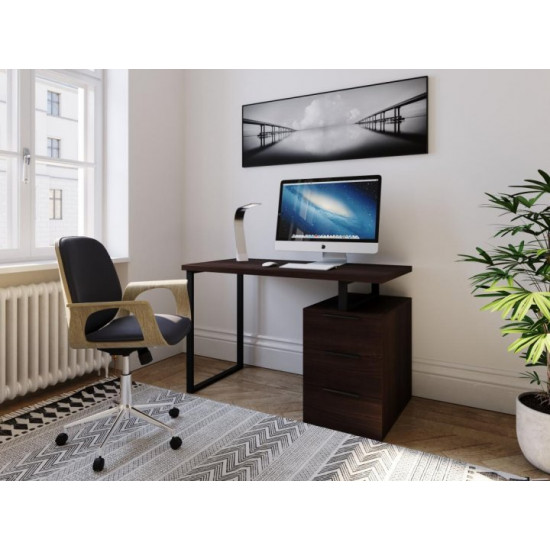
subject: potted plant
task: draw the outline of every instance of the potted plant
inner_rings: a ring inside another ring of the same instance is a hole
[[[516,339],[508,346],[508,350],[523,357],[527,370],[522,375],[537,387],[536,391],[522,393],[516,399],[516,429],[521,450],[529,462],[541,470],[550,473],[550,175],[539,169],[541,180],[526,179],[522,185],[511,186],[514,192],[494,195],[486,193],[491,207],[501,211],[506,221],[493,236],[499,239],[506,238],[507,242],[490,249],[476,248],[476,255],[460,255],[461,260],[481,264],[484,269],[470,278],[474,296],[491,299],[481,310],[501,313],[506,322],[501,328],[502,335],[513,335]],[[544,376],[539,375],[538,370],[545,372]]]

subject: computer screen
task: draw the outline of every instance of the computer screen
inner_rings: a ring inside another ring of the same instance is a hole
[[[353,253],[376,253],[378,249],[381,186],[381,177],[377,175],[367,176],[286,180],[281,181],[276,232],[276,250],[307,251],[344,254]]]

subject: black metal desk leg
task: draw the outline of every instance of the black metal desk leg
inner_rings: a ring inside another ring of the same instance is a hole
[[[194,393],[235,372],[243,368],[244,348],[244,344],[243,329],[244,325],[243,320],[244,315],[243,310],[243,275],[237,275],[237,364],[224,370],[221,372],[195,384],[194,377],[194,327],[195,323],[194,304],[194,276],[195,272],[187,271],[188,291],[191,308],[192,321],[190,331],[187,337],[186,376],[186,389],[187,393]]]
[[[241,274],[237,274],[237,362],[237,366],[242,368],[244,364],[244,286],[243,282],[244,276]]]
[[[194,272],[190,271],[187,271],[187,286],[190,304],[192,321],[190,331],[187,336],[186,341],[187,348],[186,355],[186,389],[187,393],[192,393],[195,391],[194,384]]]

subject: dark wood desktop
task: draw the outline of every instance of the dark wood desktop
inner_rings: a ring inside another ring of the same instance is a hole
[[[400,298],[380,296],[380,285],[411,272],[412,266],[369,264],[346,264],[326,271],[262,266],[264,262],[273,261],[280,265],[288,262],[284,260],[255,259],[240,261],[232,259],[183,264],[182,268],[186,273],[194,325],[194,297],[195,273],[224,273],[236,275],[237,283],[237,364],[197,384],[194,379],[194,326],[187,337],[187,393],[193,393],[243,368],[244,359],[243,308],[244,275],[332,281],[338,282],[337,294],[329,304],[318,304],[321,318],[330,320],[325,330],[334,331],[331,340],[337,335],[341,323],[346,324],[352,319],[359,319],[357,327],[381,326],[376,335],[387,334],[381,339],[382,344],[371,347],[369,352],[361,351],[363,335],[361,331],[350,337],[358,346],[359,352],[351,345],[352,351],[339,347],[333,351],[324,351],[333,358],[351,358],[350,379],[357,380],[357,369],[371,373],[383,393],[374,398],[372,394],[372,386],[367,377],[363,383],[369,395],[363,396],[359,387],[357,392],[348,390],[350,384],[326,388],[311,367],[311,359],[319,353],[317,339],[310,339],[311,327],[307,325],[307,319],[314,319],[316,310],[314,305],[304,310],[304,420],[359,435],[381,439],[387,431],[410,397],[411,345],[411,315],[410,298]],[[345,418],[356,418],[356,422],[345,421],[343,426],[331,411],[318,406],[327,398],[334,401],[335,407],[340,407],[346,399],[353,402]],[[354,282],[371,284],[371,295],[348,294],[348,285]],[[369,358],[373,353],[380,358],[378,371],[374,372]],[[388,384],[390,380],[397,381],[397,395],[388,394]],[[399,342],[405,345],[405,352],[395,353],[390,348]],[[340,365],[340,378],[345,379],[347,375]],[[321,377],[331,365],[326,364],[324,369],[319,370]],[[365,422],[365,418],[375,416],[374,421]],[[370,304],[374,299],[378,305],[373,309]],[[345,315],[352,310],[353,316]]]
[[[266,276],[334,281],[338,281],[339,308],[344,310],[348,308],[346,302],[347,290],[347,285],[354,282],[370,283],[374,294],[379,294],[379,285],[388,282],[412,271],[412,266],[373,264],[347,264],[325,271],[310,269],[298,269],[275,267],[263,267],[262,264],[269,261],[273,261],[280,265],[288,262],[289,260],[252,259],[248,261],[238,261],[234,259],[227,259],[198,263],[191,263],[182,265],[182,269],[193,274],[203,272],[209,272],[235,274],[239,276],[248,275]],[[309,263],[291,260],[295,263]]]

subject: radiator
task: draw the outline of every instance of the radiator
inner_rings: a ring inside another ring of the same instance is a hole
[[[68,332],[61,283],[57,282],[42,283],[0,288],[0,403],[55,384],[66,381],[109,365],[110,358],[108,354],[95,350],[74,350],[68,346]]]

